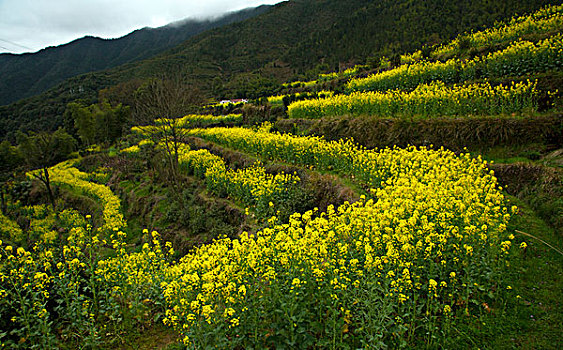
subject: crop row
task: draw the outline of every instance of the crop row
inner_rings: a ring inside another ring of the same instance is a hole
[[[267,173],[263,166],[257,164],[248,168],[236,170],[229,169],[221,158],[205,150],[190,150],[187,145],[182,145],[179,150],[179,162],[180,166],[197,176],[205,179],[208,189],[221,196],[229,196],[236,199],[252,209],[262,218],[274,215],[279,207],[295,201],[295,197],[299,192],[300,178],[293,174],[280,173],[275,175]]]
[[[88,181],[89,175],[73,167],[75,160],[72,160],[60,163],[50,169],[52,182],[66,185],[82,192],[89,196],[93,197],[101,202],[103,210],[104,225],[100,228],[110,232],[117,231],[126,227],[126,223],[120,210],[121,205],[120,200],[107,186]]]
[[[199,150],[191,150],[187,144],[180,144],[178,148],[178,161],[180,168],[188,173],[205,180],[208,189],[218,195],[224,197],[228,196],[240,202],[256,213],[260,218],[266,218],[277,213],[280,208],[285,208],[285,215],[290,215],[287,211],[291,209],[292,203],[296,202],[301,193],[300,185],[301,181],[297,175],[281,173],[275,174],[268,173],[259,163],[247,168],[235,170],[228,168],[222,158],[203,149]],[[135,145],[120,151],[134,155],[140,153],[140,147]],[[140,143],[147,144],[146,139]]]
[[[372,115],[384,117],[412,117],[416,116],[431,117],[467,115],[493,115],[520,112],[524,110],[531,111],[536,108],[535,97],[537,93],[535,88],[536,84],[531,82],[514,84],[507,86],[500,85],[493,87],[488,83],[446,86],[443,82],[438,81],[428,84],[422,84],[411,92],[398,90],[382,92],[375,91],[362,93],[356,92],[349,95],[338,95],[322,99],[298,101],[288,106],[288,114],[290,118],[321,118],[327,116],[356,115]]]
[[[225,123],[237,123],[242,121],[242,114],[235,114],[221,115],[217,116],[209,114],[205,115],[199,115],[193,114],[191,115],[187,115],[181,118],[175,119],[158,119],[155,121],[157,124],[165,122],[169,123],[173,122],[177,123],[177,126],[186,127],[190,125],[196,125],[200,126],[216,124]]]
[[[268,103],[275,105],[288,105],[292,102],[302,100],[313,98],[323,98],[330,97],[334,95],[334,91],[323,91],[316,92],[307,92],[291,94],[271,96],[267,98]]]
[[[411,65],[403,65],[391,70],[386,71],[360,79],[353,79],[347,84],[348,91],[381,91],[399,89],[411,90],[422,84],[427,84],[437,80],[440,80],[447,84],[451,84],[485,78],[492,78],[515,75],[521,75],[559,69],[563,66],[563,35],[560,33],[536,43],[525,41],[519,41],[500,51],[493,52],[482,58],[477,57],[471,60],[465,61],[457,59],[451,59],[445,62],[420,61]]]
[[[440,46],[431,53],[432,58],[436,58],[446,56],[451,56],[457,51],[465,45],[472,48],[491,47],[501,44],[505,44],[518,40],[523,36],[530,34],[545,34],[561,32],[563,28],[563,5],[549,6],[527,16],[514,17],[510,21],[482,31],[461,35],[447,44]]]
[[[243,128],[212,128],[210,129],[193,129],[189,131],[189,135],[199,137],[218,144],[267,159],[315,168],[321,170],[332,171],[345,176],[349,176],[361,185],[370,188],[378,188],[383,183],[392,183],[397,176],[396,169],[400,167],[404,157],[394,149],[368,150],[350,140],[326,141],[322,137],[312,136],[296,136],[289,134],[272,133],[265,130],[254,130]],[[422,161],[417,166],[422,171],[427,171]],[[401,152],[415,152],[412,147]]]
[[[207,114],[209,115],[189,115],[179,118],[159,118],[154,120],[154,125],[136,126],[130,128],[133,132],[143,136],[165,137],[172,137],[171,133],[179,131],[181,128],[202,127],[215,124],[236,123],[240,123],[242,120],[242,114],[233,114],[214,116],[216,115]],[[133,145],[130,151],[135,151],[135,147]],[[148,140],[144,140],[145,143],[150,141]]]

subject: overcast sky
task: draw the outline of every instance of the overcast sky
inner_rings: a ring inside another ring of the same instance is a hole
[[[136,29],[147,27],[158,27],[185,18],[208,18],[232,11],[264,4],[275,4],[281,0],[0,0],[0,53],[5,52],[17,53],[34,52],[46,47],[59,45],[87,35],[97,36],[104,38],[114,38],[122,36]]]

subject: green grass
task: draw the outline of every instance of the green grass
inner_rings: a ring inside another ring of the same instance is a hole
[[[523,146],[501,146],[493,148],[483,154],[484,159],[495,162],[491,166],[500,182],[508,193],[517,197],[530,205],[537,215],[556,230],[563,231],[563,149],[551,150],[545,145],[534,144]]]
[[[142,240],[141,233],[144,228],[152,229],[157,226],[155,221],[164,215],[161,211],[162,201],[158,198],[166,198],[166,193],[167,189],[158,184],[154,184],[147,178],[143,178],[138,181],[130,180],[126,180],[119,182],[117,186],[118,191],[121,195],[122,210],[127,220],[128,226],[126,231],[128,243],[140,244]]]
[[[497,163],[508,164],[512,164],[517,162],[528,163],[538,161],[547,151],[545,144],[527,144],[525,145],[513,145],[509,146],[503,145],[493,147],[481,152],[483,159]]]
[[[515,233],[514,245],[518,246],[523,240],[529,246],[525,249],[515,248],[519,251],[508,268],[502,285],[510,285],[512,289],[506,291],[503,298],[493,301],[487,308],[483,307],[481,314],[473,317],[469,321],[454,328],[447,341],[447,347],[456,348],[516,349],[559,349],[563,347],[562,337],[563,331],[563,256],[537,240]],[[563,246],[563,237],[538,217],[528,205],[514,197],[510,197],[511,202],[520,207],[520,212],[511,222],[509,230],[520,230],[538,237],[561,250]]]
[[[157,323],[151,328],[137,334],[122,339],[122,345],[114,347],[120,350],[144,350],[153,349],[151,350],[160,349],[164,350],[185,349],[177,340],[178,336],[173,330],[160,323]]]

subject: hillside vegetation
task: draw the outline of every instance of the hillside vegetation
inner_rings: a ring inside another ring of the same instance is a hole
[[[513,0],[500,2],[480,1],[452,1],[446,2],[434,0],[421,3],[408,1],[370,1],[358,0],[342,2],[333,0],[313,1],[300,0],[280,3],[267,12],[257,17],[203,33],[161,54],[139,62],[127,64],[113,69],[72,78],[39,95],[0,108],[0,137],[14,138],[16,130],[53,130],[62,125],[66,103],[83,98],[89,103],[97,102],[99,90],[118,85],[117,89],[131,95],[141,81],[154,76],[181,76],[186,82],[200,89],[208,98],[218,100],[228,97],[255,98],[265,94],[274,93],[281,88],[280,84],[290,79],[310,79],[323,72],[339,70],[368,60],[377,65],[383,55],[398,61],[400,55],[408,51],[449,40],[460,32],[480,29],[517,14],[530,12],[550,2],[546,0],[525,1]],[[18,75],[28,75],[23,69]],[[19,80],[9,86],[19,86]]]
[[[397,56],[396,62],[382,56],[374,66],[360,65],[341,71],[316,75],[314,80],[287,82],[271,95],[268,87],[251,104],[203,104],[207,99],[180,80],[155,79],[135,89],[132,106],[72,103],[64,127],[53,133],[17,134],[18,146],[2,142],[2,211],[0,222],[0,343],[9,348],[108,348],[161,346],[170,349],[309,348],[330,349],[385,348],[561,348],[563,284],[563,193],[561,96],[556,88],[561,80],[563,6],[550,6],[479,31],[462,33],[450,42]],[[287,10],[301,1],[278,6]],[[119,125],[124,134],[109,133]]]

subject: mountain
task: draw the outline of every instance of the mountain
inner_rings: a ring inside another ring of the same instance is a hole
[[[248,19],[268,11],[272,7],[265,5],[258,7],[230,13],[215,19],[203,20],[183,20],[160,28],[144,28],[117,39],[104,39],[88,36],[60,46],[46,48],[35,53],[15,54],[0,54],[0,105],[5,105],[26,97],[36,95],[71,77],[82,74],[106,69],[148,58],[177,45],[193,36],[208,30]]]
[[[290,79],[311,76],[319,72],[333,70],[384,55],[391,57],[422,46],[449,40],[461,32],[481,29],[517,14],[529,13],[556,1],[540,0],[509,0],[500,2],[487,0],[380,0],[376,2],[367,0],[294,0],[280,3],[262,14],[255,17],[201,33],[164,52],[147,59],[122,65],[108,70],[73,77],[37,96],[0,108],[0,137],[12,138],[16,130],[52,129],[62,125],[62,115],[68,102],[78,99],[90,103],[97,102],[99,90],[118,85],[122,95],[133,92],[136,84],[127,85],[130,81],[165,75],[182,77],[188,83],[197,87],[210,98],[235,97],[256,97],[277,91],[280,82]]]

